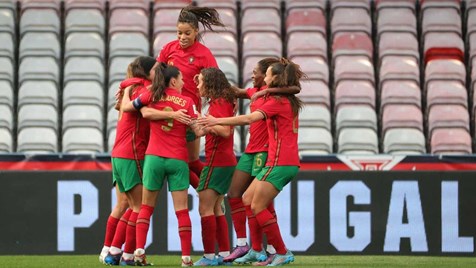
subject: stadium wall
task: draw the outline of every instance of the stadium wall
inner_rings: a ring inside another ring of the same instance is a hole
[[[317,255],[359,254],[380,255],[384,254],[474,256],[476,228],[476,195],[475,160],[471,157],[396,157],[386,156],[358,157],[328,156],[304,161],[298,176],[278,197],[275,204],[283,237],[289,248],[296,253]],[[3,233],[0,239],[0,254],[97,254],[102,246],[106,222],[115,198],[108,157],[67,156],[39,158],[18,156],[0,157],[0,180],[3,184],[0,199],[2,217],[0,227]],[[177,253],[180,249],[176,219],[169,194],[162,190],[153,218],[148,240],[148,252],[155,254]],[[194,190],[190,189],[190,213],[193,224],[193,250],[197,253],[202,251],[198,210],[198,198]]]

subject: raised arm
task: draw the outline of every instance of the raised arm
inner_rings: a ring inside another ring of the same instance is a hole
[[[122,112],[131,112],[136,111],[136,109],[133,104],[130,98],[130,91],[132,88],[132,86],[130,86],[125,88],[123,93],[122,102],[120,108]]]
[[[229,125],[227,126],[245,125],[250,124],[257,121],[262,120],[266,117],[264,115],[262,112],[256,111],[252,113],[251,114],[241,115],[233,117],[228,117],[216,118],[210,115],[206,116],[208,117],[198,119],[198,123],[207,127],[212,127],[218,125]]]
[[[247,93],[246,89],[240,88],[236,86],[232,85],[232,89],[234,90],[236,98],[249,98],[247,94]]]
[[[256,100],[256,99],[269,93],[286,94],[296,94],[300,93],[301,89],[300,87],[296,86],[292,86],[288,87],[283,87],[269,88],[259,91],[252,95],[251,100],[252,101]]]

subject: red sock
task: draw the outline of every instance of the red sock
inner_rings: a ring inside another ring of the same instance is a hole
[[[270,212],[266,208],[258,214],[257,213],[256,218],[259,224],[262,228],[264,232],[267,236],[268,242],[269,244],[273,245],[276,250],[277,254],[285,254],[287,251],[280,233],[279,227],[276,220]]]
[[[250,237],[253,250],[260,252],[262,249],[262,241],[263,237],[262,233],[262,229],[259,224],[256,218],[251,209],[251,206],[247,205],[245,207],[248,220],[248,223],[250,231]]]
[[[110,247],[116,230],[117,224],[118,226],[119,219],[116,218],[112,216],[109,216],[106,227],[106,230],[104,242],[104,246]]]
[[[126,232],[127,224],[129,218],[132,211],[131,209],[127,209],[126,211],[121,218],[116,228],[116,233],[115,231],[113,242],[112,240],[111,246],[118,247],[116,248],[121,248],[125,241]]]
[[[180,210],[175,212],[178,220],[178,229],[180,240],[181,240],[182,256],[190,256],[191,254],[191,245],[192,231],[191,222],[188,209],[183,209],[185,210]]]
[[[189,169],[192,171],[199,177],[203,169],[204,165],[201,161],[202,160],[198,159],[194,161],[188,163]]]
[[[202,240],[204,248],[204,253],[207,254],[214,254],[215,252],[216,230],[217,229],[216,220],[214,215],[210,215],[210,216],[201,217],[202,236]]]
[[[268,207],[269,208],[267,208],[269,212],[273,215],[273,216],[277,221],[277,215],[274,207],[274,203],[272,202],[271,202]]]
[[[191,169],[189,173],[190,184],[195,190],[198,187],[199,183],[199,178]]]
[[[218,245],[219,251],[219,252],[230,251],[230,242],[228,230],[228,224],[225,216],[221,215],[216,217],[216,237]]]
[[[246,211],[243,202],[242,203],[242,198],[230,198],[228,199],[231,209],[231,216],[233,224],[237,237],[238,238],[246,238]]]
[[[140,248],[144,249],[146,242],[147,234],[149,227],[150,223],[150,219],[153,213],[154,209],[154,207],[142,204],[141,207],[140,211],[138,215],[136,226],[136,248]]]
[[[132,254],[134,251],[136,247],[136,222],[138,217],[138,213],[134,212],[132,212],[129,218],[128,223],[126,230],[126,242],[124,248],[124,252]]]

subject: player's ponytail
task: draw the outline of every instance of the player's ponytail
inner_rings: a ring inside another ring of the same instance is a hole
[[[163,71],[166,66],[168,66],[164,63],[159,63],[159,65],[155,70],[155,75],[154,80],[150,89],[152,93],[152,102],[155,102],[161,99],[164,91],[165,91],[166,85],[164,79]]]
[[[199,29],[198,23],[201,23],[206,30],[214,31],[213,26],[219,26],[223,27],[225,26],[222,22],[220,18],[219,14],[216,9],[207,7],[197,7],[192,5],[188,5],[188,6],[182,9],[179,15],[177,23],[187,23],[191,25],[195,29]]]
[[[278,63],[271,64],[271,73],[276,76],[270,84],[269,87],[277,87],[296,86],[300,87],[300,79],[305,76],[305,75],[300,68],[300,66],[285,58],[281,58]],[[292,94],[287,94],[283,95],[290,101],[294,115],[298,115],[303,105],[302,101],[299,98]]]

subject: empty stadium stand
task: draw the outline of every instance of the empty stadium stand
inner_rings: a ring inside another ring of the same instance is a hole
[[[208,46],[231,83],[243,87],[251,87],[251,73],[257,61],[265,57],[287,57],[299,64],[308,77],[302,80],[302,89],[299,94],[305,105],[301,113],[299,139],[301,156],[342,153],[347,154],[472,154],[475,148],[476,97],[474,93],[476,76],[476,0],[194,0],[40,0],[0,0],[0,153],[95,153],[110,152],[114,139],[118,112],[114,110],[114,95],[120,82],[125,76],[127,64],[138,55],[157,56],[163,45],[176,38],[176,20],[181,8],[190,3],[199,6],[214,6],[227,27],[217,28],[218,33],[204,32],[202,42]],[[247,127],[237,127],[235,133],[235,152],[243,152],[248,138]],[[242,100],[240,113],[249,113],[249,100]]]

